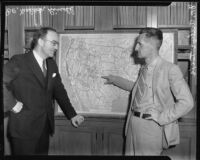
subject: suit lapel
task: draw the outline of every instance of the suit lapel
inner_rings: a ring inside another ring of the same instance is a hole
[[[160,69],[160,65],[162,61],[160,57],[159,56],[158,61],[153,72],[153,80],[152,84],[153,94],[155,93],[157,84],[158,84],[158,80]]]
[[[31,53],[27,53],[27,63],[30,69],[31,69],[35,76],[38,80],[40,84],[41,84],[44,88],[46,84],[45,83],[45,79],[41,69],[38,63],[33,54],[33,52],[29,52]]]
[[[49,89],[51,82],[51,75],[52,67],[51,69],[52,64],[51,66],[48,58],[46,62],[47,62],[47,82],[48,84],[47,89]]]
[[[47,72],[48,84],[47,89],[51,89],[50,88],[52,84],[53,77],[52,76],[55,69],[53,68],[54,64],[53,66],[51,59],[49,57],[47,60]]]

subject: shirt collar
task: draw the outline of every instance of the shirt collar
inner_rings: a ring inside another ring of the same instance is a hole
[[[158,57],[160,56],[157,56],[150,64],[146,65],[144,66],[146,66],[148,70],[153,70],[156,65],[159,58]]]
[[[34,57],[35,57],[40,66],[41,67],[42,67],[43,61],[44,59],[40,56],[39,55],[34,49],[33,51]]]

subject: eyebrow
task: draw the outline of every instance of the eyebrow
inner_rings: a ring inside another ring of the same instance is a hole
[[[60,43],[58,41],[54,40],[52,40],[52,42],[56,43]]]
[[[59,41],[53,40],[50,41],[58,42]],[[50,40],[49,38],[48,40]]]

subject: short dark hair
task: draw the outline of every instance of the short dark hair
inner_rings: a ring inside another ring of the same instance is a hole
[[[158,50],[162,44],[163,38],[163,34],[161,30],[157,28],[147,27],[148,28],[141,29],[139,33],[140,34],[146,33],[145,34],[145,36],[148,38],[154,38],[159,41],[158,46],[157,44]]]
[[[39,38],[43,38],[47,35],[48,31],[52,31],[57,33],[57,32],[54,28],[48,27],[43,27],[39,29],[33,34],[33,37],[30,48],[31,48],[32,51],[37,45],[38,41]]]

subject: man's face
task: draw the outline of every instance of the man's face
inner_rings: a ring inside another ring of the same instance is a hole
[[[44,36],[46,37],[42,39],[43,42],[41,48],[43,53],[46,58],[51,57],[53,57],[56,52],[57,52],[59,43],[58,40],[58,34],[56,32],[52,31],[48,31],[46,36]]]
[[[156,46],[154,45],[156,44],[152,43],[152,39],[148,38],[145,37],[145,34],[141,34],[141,36],[140,34],[137,40],[137,43],[135,49],[138,53],[138,58],[143,58],[145,59],[151,57],[154,51]]]

